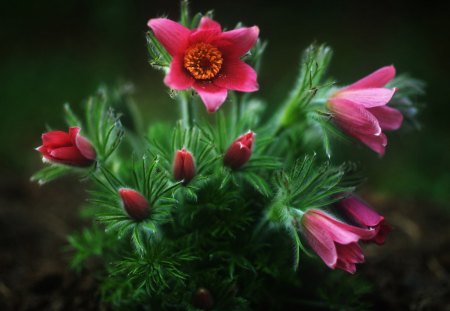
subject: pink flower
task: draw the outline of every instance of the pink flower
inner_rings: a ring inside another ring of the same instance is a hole
[[[224,157],[224,165],[229,167],[233,169],[237,169],[241,167],[248,161],[251,156],[252,152],[252,147],[254,139],[254,132],[250,131],[244,134],[239,137],[231,144],[226,153]]]
[[[141,194],[135,190],[127,188],[120,188],[118,191],[122,201],[125,210],[130,217],[138,221],[142,220],[148,217],[150,213],[150,207],[147,199]]]
[[[179,181],[183,181],[185,185],[189,183],[195,175],[195,165],[193,157],[191,153],[184,148],[177,151],[174,158],[173,163],[173,173],[175,180]]]
[[[373,238],[376,233],[374,230],[363,229],[346,224],[334,218],[330,215],[322,211],[315,209],[309,209],[303,216],[301,220],[302,230],[309,244],[312,248],[325,263],[328,266],[333,269],[338,268],[353,274],[356,270],[355,263],[364,263],[364,257],[362,250],[358,244],[358,240],[367,240]]]
[[[395,70],[394,66],[387,66],[379,69],[371,74],[352,84],[336,91],[328,100],[328,107],[333,114],[337,125],[345,132],[349,135],[357,139],[379,154],[384,155],[387,139],[382,130],[397,130],[401,125],[403,120],[403,116],[399,110],[387,106],[387,104],[395,93],[396,89],[389,89],[384,87],[387,83],[395,77]]]
[[[209,112],[215,112],[223,103],[227,96],[227,90],[232,90],[246,92],[252,92],[258,90],[257,75],[254,70],[240,59],[255,44],[259,34],[258,26],[244,27],[230,31],[222,32],[221,25],[207,17],[203,17],[198,28],[191,30],[174,21],[163,18],[150,19],[148,26],[152,29],[156,37],[172,57],[169,71],[164,80],[165,84],[173,89],[182,90],[193,88],[200,96]]]
[[[79,134],[81,128],[77,127],[70,127],[68,133],[61,131],[53,131],[42,134],[42,145],[35,150],[39,151],[42,154],[45,160],[56,163],[83,167],[91,165],[94,161],[96,157],[96,153],[90,142],[84,137]]]
[[[386,224],[383,216],[380,215],[366,204],[360,200],[355,197],[350,197],[340,201],[336,204],[337,208],[345,214],[348,218],[361,227],[369,229],[374,229],[377,233],[373,238],[369,240],[374,242],[379,245],[384,244],[386,238],[392,229],[390,225]]]

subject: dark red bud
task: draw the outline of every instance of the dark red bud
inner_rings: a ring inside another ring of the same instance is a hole
[[[173,165],[173,173],[175,180],[179,181],[183,181],[183,184],[188,184],[192,180],[195,175],[195,165],[193,157],[191,153],[184,148],[177,151],[174,158]]]
[[[196,308],[199,308],[203,310],[208,310],[212,308],[214,304],[214,300],[209,290],[205,288],[199,288],[194,295],[193,304]]]
[[[147,200],[143,195],[136,191],[132,189],[124,188],[120,188],[118,191],[123,203],[124,208],[128,215],[132,218],[139,221],[144,219],[148,217],[150,213],[150,208],[149,204]]]
[[[44,159],[51,162],[74,166],[78,166],[83,167],[91,165],[94,161],[96,157],[96,154],[94,149],[90,142],[84,137],[79,134],[81,130],[79,127],[71,127],[68,132],[58,131],[53,131],[42,134],[42,145],[35,150],[39,151],[42,154]]]
[[[224,157],[224,165],[229,167],[233,169],[237,169],[241,167],[248,161],[251,156],[252,152],[252,147],[254,139],[255,134],[251,131],[247,132],[249,133],[244,134],[239,137],[231,144],[226,153]]]

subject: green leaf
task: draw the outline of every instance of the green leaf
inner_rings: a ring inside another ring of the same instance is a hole
[[[41,185],[42,185],[49,182],[54,180],[60,177],[68,174],[75,171],[75,169],[71,167],[61,165],[53,164],[51,165],[46,167],[35,173],[30,179],[35,182],[36,181]]]

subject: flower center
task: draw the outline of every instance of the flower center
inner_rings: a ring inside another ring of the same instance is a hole
[[[217,75],[221,68],[223,63],[222,53],[215,47],[210,44],[206,43],[199,43],[195,45],[188,48],[185,53],[184,58],[184,66],[195,79],[200,80],[206,80],[214,78]]]

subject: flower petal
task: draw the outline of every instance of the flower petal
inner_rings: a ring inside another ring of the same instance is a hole
[[[355,263],[364,263],[364,256],[362,252],[361,247],[356,243],[351,243],[347,245],[342,245],[336,242],[336,248],[338,256],[338,260],[336,264],[336,268],[338,268],[348,272],[352,274],[356,272],[356,268]]]
[[[221,33],[220,39],[215,44],[224,54],[228,54],[235,55],[239,57],[243,55],[249,51],[257,41],[259,34],[259,29],[256,25],[252,27],[244,27]]]
[[[208,29],[209,29],[213,30],[217,32],[221,32],[222,31],[221,26],[218,22],[215,21],[210,18],[205,16],[206,17],[202,17],[198,28],[203,30]]]
[[[365,88],[367,89],[347,90],[342,90],[342,89],[335,93],[332,98],[339,99],[343,99],[348,100],[365,107],[370,108],[385,105],[390,101],[396,90],[397,89],[379,88]]]
[[[386,106],[381,106],[377,107],[373,107],[368,109],[377,119],[380,125],[383,130],[396,130],[400,128],[403,121],[403,117],[402,113],[398,110],[394,108]]]
[[[157,38],[171,56],[184,53],[185,48],[186,48],[189,36],[191,32],[189,29],[178,23],[168,19],[164,18],[158,18],[149,20],[148,25],[152,30]]]
[[[216,86],[228,89],[245,92],[250,92],[257,91],[259,88],[257,81],[257,75],[255,70],[247,64],[242,61],[238,59],[228,59],[224,61],[221,72],[214,81],[214,83]]]
[[[67,164],[82,166],[87,165],[91,165],[92,161],[85,158],[74,145],[71,147],[64,147],[51,150],[48,156],[49,160],[52,160],[60,163]]]
[[[384,217],[380,215],[366,204],[357,198],[353,196],[342,200],[336,205],[343,211],[343,213],[356,223],[364,227],[375,227],[379,225],[383,221]]]
[[[209,83],[195,83],[193,86],[194,90],[196,90],[206,107],[209,112],[214,112],[218,110],[225,100],[227,96],[227,89],[219,87]]]
[[[379,69],[363,78],[352,84],[344,88],[346,90],[352,90],[368,88],[382,88],[390,81],[395,77],[396,72],[395,68],[392,64],[391,66],[386,66]]]
[[[336,250],[335,245],[333,241],[326,230],[323,230],[321,223],[306,213],[302,218],[302,222],[304,229],[305,236],[308,242],[311,247],[319,256],[323,260],[325,264],[331,268],[334,268],[338,259]]]
[[[96,156],[96,153],[91,143],[84,137],[80,135],[76,135],[76,146],[82,155],[86,158],[90,160],[95,160]]]
[[[42,136],[43,146],[52,148],[56,147],[69,146],[71,145],[71,142],[69,134],[65,132],[61,131],[52,131],[42,134]]]
[[[340,98],[331,98],[329,104],[329,108],[334,115],[337,124],[350,135],[355,136],[359,134],[368,135],[381,135],[381,129],[376,118],[362,106],[348,100]]]
[[[184,90],[192,87],[194,82],[194,78],[188,74],[185,70],[183,66],[183,58],[180,56],[176,56],[172,60],[168,74],[164,77],[164,83],[169,87],[176,90]]]
[[[387,145],[387,139],[386,134],[382,133],[378,136],[370,135],[355,135],[355,139],[356,138],[366,145],[381,156],[383,156],[385,152],[385,148]]]

